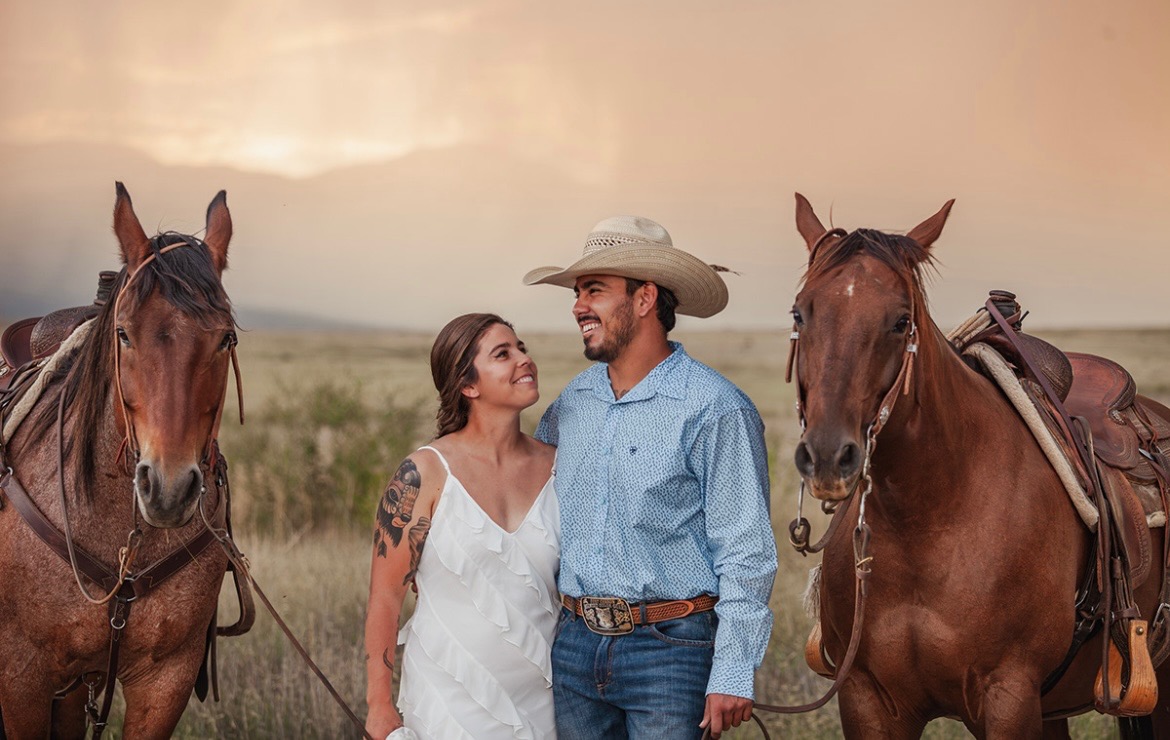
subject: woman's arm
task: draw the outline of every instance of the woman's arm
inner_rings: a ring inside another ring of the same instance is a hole
[[[392,677],[401,609],[406,593],[415,574],[430,526],[430,520],[445,473],[432,463],[429,455],[417,455],[405,459],[386,488],[379,502],[375,524],[365,639],[367,670],[367,731],[377,740],[403,724],[392,700]]]

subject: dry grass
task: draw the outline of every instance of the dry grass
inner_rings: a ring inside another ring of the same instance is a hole
[[[799,605],[810,563],[785,546],[787,521],[794,515],[797,478],[790,463],[798,432],[791,389],[782,382],[787,333],[729,333],[681,335],[689,353],[719,369],[753,398],[766,422],[773,483],[773,526],[780,536],[780,570],[771,603],[777,617],[771,645],[759,678],[759,699],[771,703],[804,702],[819,695],[828,685],[805,668],[801,652],[810,624]],[[365,524],[355,531],[342,525],[325,532],[290,528],[291,540],[242,535],[239,541],[254,564],[256,577],[339,690],[364,717],[364,667],[361,647],[368,572],[369,540]],[[430,337],[382,334],[336,336],[245,334],[240,349],[250,410],[265,410],[324,382],[358,384],[371,404],[394,403],[405,407],[419,401],[431,410],[434,396],[427,367]],[[192,703],[177,733],[182,737],[353,737],[346,720],[264,613],[252,633],[244,637],[220,642],[221,686],[226,697],[219,705]],[[1044,336],[1066,348],[1107,354],[1131,368],[1143,392],[1170,402],[1170,330],[1151,331],[1053,332]],[[576,336],[524,336],[541,368],[542,402],[525,413],[524,426],[531,431],[544,407],[570,378],[586,366]],[[785,738],[834,738],[841,734],[834,704],[803,717],[767,720]],[[237,431],[225,438],[225,451],[232,460],[237,506],[246,508],[250,492],[244,472],[252,463]],[[1085,738],[1117,737],[1110,720],[1096,716],[1077,719],[1074,736]],[[926,738],[955,738],[968,736],[958,723],[941,719],[929,725]],[[434,426],[429,418],[405,433],[413,444],[423,443]],[[755,729],[740,729],[727,737],[757,738]]]

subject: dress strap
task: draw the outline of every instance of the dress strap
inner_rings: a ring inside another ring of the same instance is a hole
[[[428,450],[432,452],[437,456],[444,468],[449,478],[451,475],[451,470],[445,458],[440,451],[430,445],[419,447],[418,450]]]

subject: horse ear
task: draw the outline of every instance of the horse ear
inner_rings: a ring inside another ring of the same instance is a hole
[[[227,257],[228,247],[232,234],[232,223],[230,213],[226,203],[226,191],[222,190],[212,199],[207,211],[205,241],[210,251],[216,269],[221,275],[227,266]]]
[[[952,199],[947,201],[938,212],[909,231],[907,236],[914,240],[924,248],[930,248],[940,235],[955,201]]]
[[[796,225],[799,232],[806,242],[807,247],[810,251],[817,242],[827,231],[815,214],[809,201],[798,191],[795,195],[796,203]]]
[[[129,270],[133,272],[149,253],[149,241],[133,209],[132,202],[129,194],[122,182],[116,182],[116,201],[114,209],[114,219],[113,228],[119,242],[123,258]]]

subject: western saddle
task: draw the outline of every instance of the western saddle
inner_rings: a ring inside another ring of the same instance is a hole
[[[1077,619],[1072,643],[1062,664],[1047,677],[1041,689],[1046,694],[1062,677],[1083,644],[1100,631],[1106,630],[1111,644],[1095,685],[1096,710],[1116,716],[1142,716],[1154,711],[1158,690],[1154,669],[1170,656],[1170,536],[1163,536],[1160,598],[1153,615],[1141,614],[1132,593],[1149,578],[1153,559],[1150,528],[1166,526],[1170,508],[1170,408],[1138,394],[1131,374],[1112,360],[1087,354],[1064,352],[1043,340],[1020,331],[1024,314],[1012,292],[992,291],[984,308],[950,336],[955,348],[975,371],[990,375],[978,361],[963,352],[977,344],[988,345],[1006,364],[1073,470],[1082,490],[1075,493],[1091,501],[1097,519],[1088,523],[1094,537],[1087,574],[1076,595]],[[818,623],[806,644],[805,657],[811,669],[829,678],[836,671],[824,653]]]
[[[43,317],[35,317],[19,320],[8,326],[0,337],[0,356],[3,360],[0,370],[0,392],[10,387],[17,370],[35,361],[43,360],[53,355],[65,339],[84,322],[97,316],[110,297],[118,273],[111,271],[104,271],[99,274],[98,290],[94,302],[88,305],[57,310]]]

